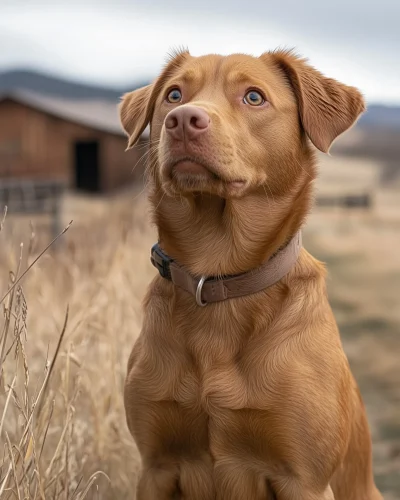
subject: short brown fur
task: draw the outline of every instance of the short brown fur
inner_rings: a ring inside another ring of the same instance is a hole
[[[157,275],[144,298],[144,325],[130,357],[125,392],[127,422],[142,457],[142,472],[137,491],[138,500],[188,499],[193,500],[267,500],[377,500],[382,498],[373,481],[370,435],[364,407],[341,344],[338,330],[327,298],[324,266],[303,249],[295,266],[279,283],[259,293],[199,308],[192,296]],[[309,212],[316,167],[310,139],[320,150],[327,152],[333,140],[353,124],[365,106],[359,91],[325,77],[290,52],[277,51],[254,58],[246,55],[192,57],[186,51],[175,56],[152,85],[125,95],[120,108],[122,123],[133,146],[147,124],[151,123],[150,198],[162,248],[194,275],[215,276],[240,273],[255,268],[271,256],[299,230]],[[166,132],[165,117],[177,106],[197,106],[209,114],[211,127],[195,142],[174,143]],[[190,177],[173,170],[186,157],[213,172],[213,176]],[[260,90],[267,100],[257,109],[242,100],[249,88]],[[165,101],[171,87],[182,91],[182,102],[174,105]]]

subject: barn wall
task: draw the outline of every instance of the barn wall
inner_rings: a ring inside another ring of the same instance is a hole
[[[130,184],[134,182],[141,182],[144,170],[145,151],[143,142],[139,142],[139,144],[132,149],[125,151],[127,146],[127,139],[121,137],[108,135],[104,139],[103,143],[104,165],[104,182],[110,189]]]
[[[29,154],[27,141],[25,137],[26,133],[25,129],[26,119],[26,109],[23,107],[10,101],[3,101],[0,106],[0,176],[15,176],[24,175],[29,161]]]
[[[74,156],[74,142],[79,141],[86,141],[95,140],[99,142],[99,155],[102,189],[109,190],[138,180],[143,169],[140,162],[132,175],[131,171],[142,153],[137,147],[125,153],[126,139],[122,136],[110,134],[66,121],[10,100],[0,102],[0,177],[22,177],[57,178],[66,181],[70,187],[74,186],[75,177]]]
[[[62,173],[63,178],[67,181],[69,186],[74,187],[75,179],[75,160],[74,156],[75,152],[74,147],[76,141],[99,141],[99,161],[100,172],[103,173],[104,163],[104,158],[102,144],[105,134],[101,132],[76,124],[68,122],[58,118],[48,116],[47,121],[48,127],[47,132],[47,136],[49,140],[49,146],[48,167],[50,172]]]

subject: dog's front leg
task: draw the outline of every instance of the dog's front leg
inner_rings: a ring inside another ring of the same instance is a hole
[[[168,463],[162,465],[164,466],[147,467],[142,470],[141,476],[138,485],[136,495],[136,500],[181,500],[178,483],[179,479],[179,470],[177,464],[166,464]]]
[[[275,496],[269,486],[266,479],[252,469],[247,467],[242,463],[236,463],[233,461],[224,461],[216,462],[214,470],[215,485],[217,492],[217,500],[275,500]]]
[[[202,460],[188,460],[184,459],[176,463],[166,461],[161,465],[151,467],[147,467],[143,469],[137,490],[137,500],[215,500],[215,491],[213,479],[213,470],[211,460],[207,456]]]
[[[213,465],[211,459],[212,458],[206,455],[197,459],[185,459],[180,462],[180,473],[179,484],[182,497],[179,497],[179,500],[215,500],[215,489],[213,477]]]

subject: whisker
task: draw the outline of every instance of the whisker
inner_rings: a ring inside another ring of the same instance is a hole
[[[155,208],[155,210],[156,212],[159,207],[161,203],[162,202],[165,195],[165,191],[164,191],[159,202]]]
[[[263,183],[263,187],[268,203],[270,211],[271,209],[272,211],[272,207],[270,199],[265,188],[267,186],[269,189],[272,197],[272,193],[267,183],[265,186]]]
[[[305,170],[301,163],[302,162],[297,161],[297,163],[304,172],[312,179],[313,179],[313,177],[310,173]]]
[[[271,200],[273,200],[273,196],[272,191],[267,181],[266,184],[266,185],[269,191],[271,196]]]
[[[132,169],[131,174],[134,171],[140,162],[146,160],[146,157],[148,157],[147,159],[153,158],[151,157],[157,152],[158,148],[157,145],[153,145],[143,153],[136,162]]]

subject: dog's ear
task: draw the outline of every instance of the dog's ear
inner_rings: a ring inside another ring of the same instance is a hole
[[[310,140],[320,151],[328,153],[333,141],[341,134],[353,125],[359,116],[365,109],[365,104],[362,94],[354,87],[345,85],[333,79],[324,76],[308,64],[306,60],[298,57],[291,51],[277,51],[269,54],[273,61],[284,73],[292,87],[298,103],[299,112],[302,125]]]
[[[153,85],[148,85],[146,86],[125,94],[122,98],[119,108],[120,119],[123,127],[129,138],[128,143],[128,149],[133,147],[148,124],[151,117],[151,107],[149,106]]]
[[[125,94],[122,98],[119,108],[120,119],[123,127],[129,137],[128,144],[128,149],[133,147],[138,140],[148,124],[150,123],[154,111],[154,107],[158,96],[165,82],[183,63],[190,55],[187,50],[178,50],[172,52],[166,66],[155,82],[142,88],[136,90]]]

